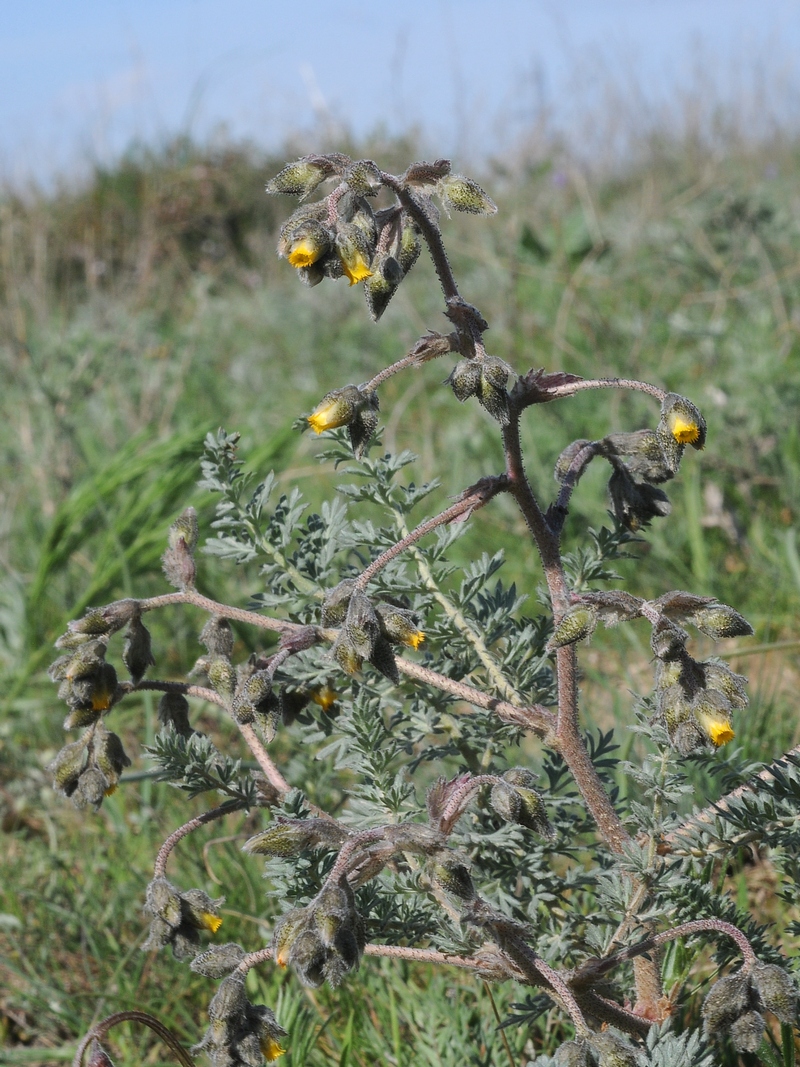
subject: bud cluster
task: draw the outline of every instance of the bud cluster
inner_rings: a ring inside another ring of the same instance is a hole
[[[533,786],[537,776],[523,767],[514,767],[504,773],[501,780],[493,787],[490,797],[490,803],[495,812],[508,822],[522,826],[550,839],[555,835],[549,820],[542,795]]]
[[[108,731],[102,722],[97,722],[86,730],[80,739],[63,747],[49,765],[48,770],[52,775],[54,788],[64,795],[71,798],[77,807],[98,809],[104,798],[112,794],[116,789],[122,772],[131,762],[125,752],[120,738],[115,733]]]
[[[780,967],[757,962],[718,980],[707,995],[702,1011],[706,1033],[711,1037],[728,1033],[736,1049],[741,1052],[756,1052],[761,1043],[765,1028],[764,1011],[770,1011],[780,1022],[790,1025],[794,1024],[797,1007],[797,995],[791,976]]]
[[[361,670],[365,659],[395,684],[399,683],[399,675],[392,646],[403,645],[417,649],[426,636],[418,627],[418,620],[414,612],[394,605],[380,603],[374,606],[366,594],[357,589],[354,579],[346,579],[330,591],[324,600],[321,613],[321,625],[325,627],[339,627],[340,631],[332,649],[333,657],[349,675]]]
[[[253,1005],[246,996],[244,974],[236,972],[223,980],[208,1009],[210,1024],[201,1042],[191,1050],[195,1056],[202,1051],[208,1055],[213,1067],[260,1067],[265,1061],[270,1062],[286,1053],[280,1041],[286,1037],[286,1032],[278,1023],[271,1009],[263,1005]]]
[[[362,458],[372,437],[377,429],[379,404],[377,393],[351,385],[328,392],[307,419],[312,430],[317,434],[346,425],[355,457]]]
[[[613,433],[594,443],[583,440],[573,442],[560,454],[555,467],[556,481],[563,481],[572,462],[586,445],[594,444],[595,454],[605,457],[613,468],[608,488],[614,515],[620,523],[633,532],[639,531],[655,518],[668,515],[671,509],[668,497],[658,486],[674,477],[679,468],[686,444],[701,450],[706,442],[706,425],[703,416],[692,402],[679,394],[668,393],[662,402],[660,420],[655,430],[645,429],[629,433]]]
[[[400,203],[375,212],[369,202],[385,184],[395,183],[414,196],[421,211],[435,223],[438,215],[430,196],[437,195],[446,209],[489,216],[497,211],[496,205],[476,182],[464,176],[451,174],[449,161],[413,163],[399,179],[383,175],[372,160],[353,160],[340,153],[306,156],[287,166],[266,184],[266,193],[296,195],[303,201],[325,180],[337,181],[335,189],[320,201],[304,205],[293,213],[279,231],[278,254],[289,261],[305,284],[313,287],[325,278],[347,277],[352,286],[363,281],[367,308],[373,320],[378,321],[419,255],[421,246],[419,227]]]
[[[358,968],[366,943],[366,933],[364,921],[356,909],[354,893],[345,877],[336,884],[327,884],[307,907],[294,909],[283,916],[275,927],[272,944],[275,960],[282,968],[291,965],[304,985],[318,987],[326,980],[334,987],[339,985],[347,973]]]
[[[655,683],[656,719],[664,723],[672,745],[684,756],[708,746],[720,747],[733,739],[732,711],[747,708],[746,678],[735,673],[722,662],[696,661],[685,649],[688,633],[673,620],[689,621],[706,634],[717,637],[726,637],[753,633],[752,629],[743,617],[728,606],[684,593],[671,593],[651,603],[661,608],[661,613],[653,628],[651,646],[656,660]]]
[[[451,387],[457,400],[462,403],[474,395],[489,414],[503,426],[508,424],[509,416],[507,384],[511,369],[507,363],[495,356],[481,355],[471,359],[462,359],[455,367],[446,381]]]
[[[171,945],[175,958],[182,960],[194,955],[200,943],[199,931],[203,930],[215,934],[223,922],[218,911],[225,898],[213,899],[200,889],[191,889],[182,893],[164,877],[155,877],[148,886],[144,911],[152,917],[148,939],[141,948],[146,951]]]

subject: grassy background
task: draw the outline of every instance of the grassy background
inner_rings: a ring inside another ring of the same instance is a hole
[[[185,1041],[195,1041],[211,984],[164,958],[143,956],[140,904],[155,852],[167,829],[199,808],[146,779],[122,789],[95,818],[81,818],[52,795],[44,768],[63,742],[62,711],[44,674],[53,639],[84,606],[163,589],[158,562],[168,524],[189,501],[208,517],[210,502],[195,490],[201,438],[219,425],[241,431],[248,464],[259,471],[274,466],[317,501],[334,481],[290,424],[331,387],[364,380],[405,351],[426,328],[446,328],[430,265],[424,256],[378,327],[369,322],[359,290],[329,283],[308,292],[274,255],[276,225],[293,205],[266,200],[262,183],[282,164],[241,146],[214,153],[181,141],[160,152],[136,151],[86,185],[47,196],[0,189],[0,453],[5,474],[0,485],[0,820],[4,874],[0,891],[0,1060],[56,1063],[95,1016],[136,1004],[169,1021]],[[489,164],[481,177],[501,208],[497,218],[446,221],[445,234],[465,297],[479,305],[491,325],[489,348],[521,373],[535,365],[591,376],[622,374],[648,379],[690,396],[707,415],[710,442],[703,454],[690,453],[669,492],[675,509],[623,568],[626,589],[646,596],[681,587],[731,602],[754,623],[757,637],[726,656],[751,679],[752,706],[737,722],[737,742],[748,759],[767,760],[800,740],[796,707],[800,586],[800,201],[795,180],[800,146],[787,144],[712,154],[693,144],[672,144],[614,175],[586,175],[562,160]],[[487,990],[457,976],[366,961],[357,989],[303,993],[282,978],[250,976],[293,1028],[291,1064],[493,1064],[505,1057]],[[386,445],[419,453],[414,479],[442,478],[441,500],[502,465],[495,425],[474,405],[459,406],[441,383],[450,366],[431,364],[387,383],[380,393]],[[554,493],[553,460],[570,440],[655,424],[654,405],[643,397],[606,392],[530,410],[524,425],[525,451],[533,484],[546,500]],[[248,828],[228,825],[199,834],[205,853],[182,849],[174,870],[176,881],[225,894],[228,938],[259,939],[260,871],[227,838]],[[586,720],[605,726],[630,721],[630,691],[649,690],[647,634],[632,626],[599,638],[584,655]],[[466,555],[503,545],[513,577],[532,595],[541,577],[519,519],[503,500],[480,514],[458,546]],[[161,675],[175,676],[196,658],[196,617],[174,611],[153,632]],[[580,486],[567,528],[569,542],[605,520],[605,482],[598,468]],[[225,571],[206,559],[201,582],[209,594],[241,603],[257,586],[254,574]],[[134,751],[153,731],[152,701],[114,713],[128,748]],[[354,149],[399,170],[416,155],[413,145],[393,142]],[[159,1062],[159,1045],[124,1031],[118,1046],[123,1061]],[[769,872],[753,868],[737,875],[739,900],[770,899]],[[516,1063],[532,1053],[525,1029],[506,1030]],[[520,991],[495,991],[501,1014]]]

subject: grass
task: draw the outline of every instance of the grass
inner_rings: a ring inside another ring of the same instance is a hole
[[[43,673],[55,634],[88,604],[162,589],[158,561],[168,523],[190,501],[208,521],[210,502],[195,490],[201,438],[219,425],[242,431],[242,450],[253,470],[276,468],[317,502],[335,481],[291,423],[331,387],[365,379],[406,350],[426,328],[445,328],[425,257],[377,328],[368,321],[358,291],[327,283],[309,293],[273,255],[276,221],[290,206],[267,201],[260,189],[279,164],[241,148],[215,155],[182,141],[159,154],[138,151],[81,189],[64,188],[51,198],[0,190],[0,369],[0,454],[6,475],[0,486],[0,672],[5,713],[0,724],[0,797],[5,875],[0,893],[0,1063],[58,1063],[95,1016],[136,1002],[167,1019],[186,1042],[196,1040],[208,984],[165,958],[141,955],[141,898],[161,831],[188,816],[192,805],[150,780],[130,784],[94,819],[80,819],[51,794],[43,768],[64,740],[55,693]],[[489,318],[491,350],[522,372],[535,365],[591,376],[625,373],[686,393],[704,409],[710,426],[707,450],[689,456],[669,489],[674,515],[648,532],[636,565],[621,564],[628,589],[646,596],[679,587],[719,597],[747,615],[756,628],[756,649],[742,643],[730,662],[751,676],[754,701],[736,736],[747,758],[764,761],[797,743],[800,582],[800,215],[794,181],[800,145],[721,158],[678,147],[614,177],[580,176],[562,159],[535,166],[494,167],[483,179],[501,208],[496,220],[454,220],[444,227],[463,291]],[[358,988],[313,995],[271,975],[250,976],[285,1020],[293,1020],[292,1067],[384,1061],[397,1065],[506,1062],[487,992],[456,975],[409,969],[369,960]],[[381,395],[386,444],[419,453],[415,479],[441,478],[441,500],[501,465],[495,426],[473,405],[459,406],[441,382],[450,367],[428,365],[388,383]],[[650,402],[609,391],[531,410],[525,426],[525,452],[534,485],[546,500],[553,495],[552,462],[570,440],[655,424]],[[624,724],[631,714],[627,691],[649,688],[647,634],[628,627],[597,640],[584,658],[587,721]],[[260,873],[209,829],[207,855],[183,849],[174,875],[227,895],[226,929],[232,939],[264,914]],[[508,575],[532,595],[539,580],[518,516],[501,500],[478,515],[459,545],[466,559],[489,544],[506,549]],[[186,669],[196,654],[195,620],[175,611],[155,626],[155,648],[169,675]],[[605,521],[605,480],[593,469],[576,495],[567,537]],[[258,576],[204,562],[203,588],[241,603],[257,588]],[[157,1063],[160,1049],[137,1033],[121,1031],[120,1059]],[[128,746],[153,714],[144,702],[119,718]],[[402,168],[412,146],[367,145],[367,153]],[[506,1030],[517,1064],[532,1054],[527,1030]],[[502,1015],[517,994],[504,988],[494,992]]]

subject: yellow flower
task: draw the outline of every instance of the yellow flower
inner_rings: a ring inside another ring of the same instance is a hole
[[[715,747],[720,747],[734,739],[735,733],[730,722],[724,715],[699,710],[695,713],[697,721],[704,733]]]
[[[314,241],[310,237],[305,237],[293,243],[287,255],[287,259],[292,266],[298,269],[310,266],[314,263],[323,255],[325,250],[323,246]]]
[[[355,253],[346,258],[340,253],[340,257],[344,272],[352,286],[365,279],[372,276],[373,273],[365,259],[357,249]]]
[[[282,1047],[278,1041],[271,1036],[267,1035],[260,1042],[260,1049],[266,1060],[270,1062],[285,1054],[286,1049]]]
[[[323,401],[307,419],[314,433],[320,434],[326,430],[333,429],[347,424],[350,420],[350,407],[338,398],[327,403]]]
[[[677,412],[673,412],[668,420],[669,429],[676,441],[681,444],[695,444],[700,438],[701,431],[697,422],[686,418]]]
[[[200,913],[199,920],[201,926],[209,931],[213,934],[217,932],[222,924],[222,918],[210,912],[205,911]]]
[[[312,691],[311,696],[312,701],[319,706],[324,711],[328,711],[335,702],[337,698],[337,694],[333,688],[327,684]]]
[[[315,433],[320,434],[326,430],[333,429],[349,424],[353,419],[356,413],[363,404],[363,399],[357,387],[352,385],[340,389],[334,390],[325,395],[315,409],[306,419]]]
[[[416,650],[418,649],[425,639],[425,632],[417,630],[409,634],[405,639],[404,643]]]

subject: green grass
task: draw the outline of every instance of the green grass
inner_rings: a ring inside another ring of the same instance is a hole
[[[208,523],[212,503],[195,489],[202,436],[219,426],[242,432],[242,452],[254,470],[278,469],[317,503],[336,479],[316,464],[313,443],[290,428],[330,388],[366,378],[402,354],[426,328],[447,329],[425,256],[378,327],[369,323],[359,291],[328,283],[308,292],[273,254],[276,220],[292,206],[267,201],[260,189],[279,164],[236,149],[217,156],[182,142],[161,155],[142,153],[51,199],[0,192],[0,374],[0,463],[0,674],[5,711],[0,726],[0,812],[5,867],[0,910],[0,1062],[55,1063],[75,1040],[96,1015],[136,1003],[166,1018],[185,1041],[196,1041],[209,984],[163,958],[142,955],[141,895],[162,833],[187,817],[193,805],[149,781],[128,786],[94,819],[79,818],[52,795],[43,768],[63,741],[62,712],[44,672],[55,636],[85,605],[164,588],[158,561],[168,523],[190,502]],[[648,532],[635,561],[621,564],[626,588],[647,596],[682,587],[730,602],[754,622],[758,646],[779,642],[777,650],[731,660],[751,677],[754,699],[736,737],[748,758],[766,760],[797,742],[800,584],[800,231],[794,183],[800,145],[723,159],[681,152],[611,178],[555,184],[550,165],[482,176],[501,209],[496,219],[446,221],[444,230],[464,295],[488,317],[490,350],[522,373],[533,365],[591,376],[619,374],[642,377],[691,396],[709,419],[709,447],[686,457],[679,478],[668,486],[674,514]],[[358,987],[311,995],[279,976],[250,977],[293,1027],[291,1065],[505,1063],[484,988],[459,977],[367,960]],[[502,466],[496,427],[474,404],[460,406],[441,383],[451,368],[442,362],[393,378],[380,393],[386,444],[419,453],[414,479],[442,478],[441,501]],[[645,398],[607,391],[529,410],[524,427],[525,454],[534,486],[546,501],[553,496],[552,463],[570,440],[654,424],[658,413]],[[649,651],[645,631],[629,627],[598,639],[585,656],[586,721],[624,725],[631,713],[627,690],[647,692]],[[209,866],[187,846],[175,873],[228,896],[226,930],[233,939],[265,912],[263,884],[231,843],[209,846]],[[490,545],[506,549],[509,576],[533,597],[541,577],[518,515],[502,499],[477,515],[458,547],[465,559]],[[195,617],[174,610],[154,628],[155,651],[168,676],[185,670],[197,655]],[[575,494],[567,541],[605,521],[605,480],[593,469]],[[211,594],[244,604],[259,576],[203,561],[202,586]],[[139,1033],[121,1032],[119,1061],[157,1062],[162,1053]],[[134,751],[153,710],[143,703],[126,707],[119,726]],[[414,151],[403,145],[370,145],[366,151],[401,168]],[[525,1030],[507,1030],[517,1064],[524,1062]],[[496,990],[501,1014],[520,991]],[[764,178],[766,161],[776,164],[778,177]]]

